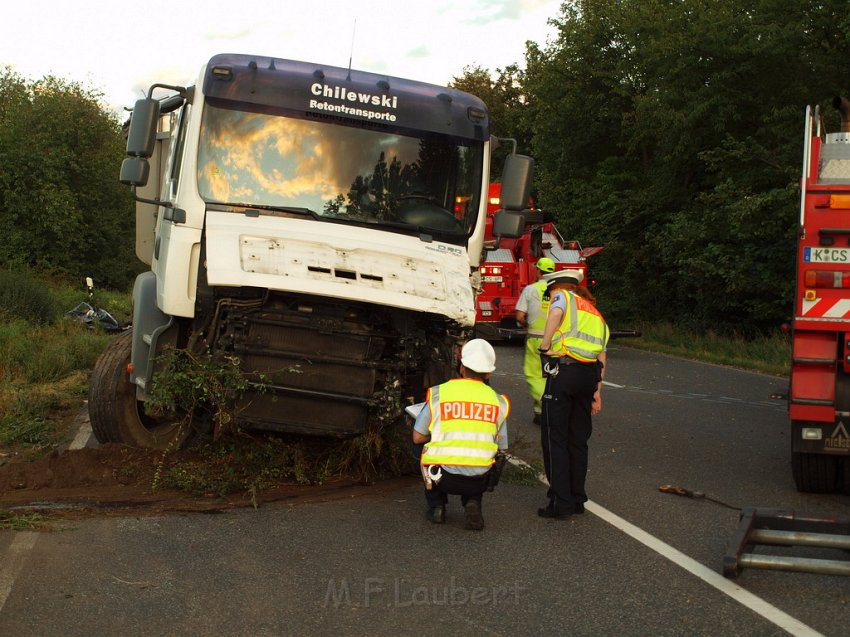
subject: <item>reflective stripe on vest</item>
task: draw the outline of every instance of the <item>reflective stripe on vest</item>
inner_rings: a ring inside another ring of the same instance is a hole
[[[549,307],[550,303],[550,299],[546,292],[548,285],[546,281],[541,280],[531,284],[538,290],[538,301],[539,305],[536,319],[528,325],[527,334],[530,336],[539,337],[543,337]]]
[[[510,408],[508,399],[496,392],[482,381],[471,379],[453,379],[429,390],[427,399],[431,414],[429,429],[432,438],[425,445],[420,462],[424,465],[480,466],[487,467],[491,465],[498,450],[498,433],[507,418]]]
[[[593,362],[606,347],[609,336],[607,325],[598,310],[588,301],[571,292],[560,291],[566,295],[567,308],[559,328],[553,336],[552,349],[559,356],[568,355],[582,362]]]

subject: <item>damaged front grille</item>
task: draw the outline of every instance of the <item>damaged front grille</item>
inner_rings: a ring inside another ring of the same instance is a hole
[[[257,390],[246,392],[236,410],[239,422],[251,428],[299,433],[340,436],[366,432],[371,417],[389,392],[395,392],[397,399],[405,382],[424,363],[410,352],[419,340],[407,333],[410,320],[399,321],[400,311],[350,303],[322,302],[271,295],[258,302],[221,302],[218,309],[213,342],[215,348],[231,352],[240,358],[240,369],[252,380]]]

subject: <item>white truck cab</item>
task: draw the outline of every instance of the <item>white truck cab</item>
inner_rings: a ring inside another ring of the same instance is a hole
[[[92,425],[98,439],[158,448],[174,443],[179,427],[146,414],[144,407],[160,354],[167,348],[185,348],[197,354],[232,357],[258,390],[247,392],[236,411],[239,424],[250,428],[335,436],[362,434],[405,403],[421,401],[428,386],[443,381],[454,370],[457,345],[467,338],[475,320],[475,302],[484,237],[491,144],[486,106],[479,99],[455,89],[330,66],[248,55],[216,55],[204,66],[194,87],[155,86],[133,109],[121,181],[133,187],[137,203],[137,255],[152,267],[135,282],[133,332],[110,345],[95,368],[90,399]],[[501,234],[519,234],[533,171],[531,158],[510,154],[503,176]],[[166,90],[167,97],[154,99],[154,90]]]

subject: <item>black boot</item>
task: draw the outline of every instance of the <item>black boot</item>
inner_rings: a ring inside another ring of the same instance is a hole
[[[441,505],[436,507],[430,508],[426,513],[426,518],[431,522],[435,524],[441,524],[445,522],[445,506]]]
[[[484,522],[481,507],[481,502],[478,500],[469,500],[465,506],[465,528],[468,530],[482,530],[484,527]]]
[[[554,502],[550,502],[546,507],[539,508],[537,512],[540,517],[552,519],[567,519],[576,512],[574,507],[570,507],[569,509],[564,509],[563,506],[559,507],[555,506]]]

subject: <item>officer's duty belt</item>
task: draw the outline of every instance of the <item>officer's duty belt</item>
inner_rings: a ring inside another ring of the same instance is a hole
[[[570,365],[591,366],[595,365],[597,361],[587,362],[580,361],[571,357],[566,354],[558,359],[558,365]]]

